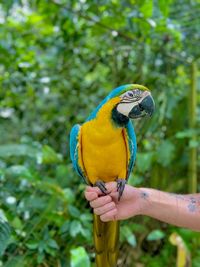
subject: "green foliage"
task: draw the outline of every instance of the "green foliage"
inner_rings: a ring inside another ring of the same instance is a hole
[[[119,241],[125,242],[123,241],[127,241],[129,245],[130,244],[132,247],[136,247],[137,243],[135,236],[131,230],[128,226],[125,225],[120,228],[121,240]]]
[[[148,234],[147,239],[148,240],[150,241],[157,240],[164,238],[165,235],[163,231],[159,230],[154,230]]]
[[[0,256],[2,256],[4,252],[8,245],[9,240],[11,232],[10,226],[9,225],[2,210],[0,210]]]
[[[74,249],[73,249],[70,251],[71,255],[71,267],[88,267],[92,266],[90,264],[89,258],[84,248],[85,247],[78,247]]]
[[[52,267],[63,266],[90,266],[89,260],[94,262],[94,255],[91,232],[92,226],[92,215],[83,195],[84,187],[83,182],[74,172],[69,157],[69,133],[73,124],[83,122],[88,115],[111,89],[119,85],[132,82],[146,84],[151,90],[156,102],[156,111],[153,118],[134,122],[138,141],[138,154],[135,168],[129,183],[135,186],[151,186],[175,192],[187,192],[188,184],[187,172],[189,160],[188,151],[190,147],[199,147],[199,136],[195,141],[191,141],[193,137],[199,135],[199,106],[197,112],[197,125],[195,129],[189,129],[188,96],[191,79],[190,72],[190,63],[199,58],[199,1],[162,0],[156,1],[113,0],[109,1],[74,0],[38,1],[1,1],[0,8],[0,169],[0,183],[1,187],[0,198],[1,207],[8,222],[0,225],[1,254],[0,265],[7,267],[47,266]],[[175,266],[176,250],[167,240],[175,228],[144,218],[134,218],[134,223],[130,220],[122,224],[121,245],[121,266],[130,266],[134,263],[143,266]],[[180,234],[191,252],[194,266],[198,266],[200,257],[199,250],[199,236],[181,229]],[[200,166],[198,157],[198,172]]]

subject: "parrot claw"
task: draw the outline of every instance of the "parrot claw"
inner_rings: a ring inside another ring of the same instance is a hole
[[[125,187],[126,181],[126,179],[117,179],[117,190],[119,194],[118,199],[118,201],[120,201],[120,197],[121,198]]]
[[[96,183],[94,185],[98,187],[104,195],[108,195],[106,194],[108,193],[104,182],[100,180],[96,181]]]

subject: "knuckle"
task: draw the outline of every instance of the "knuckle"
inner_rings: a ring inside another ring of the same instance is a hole
[[[107,199],[106,201],[107,197],[106,195],[104,198],[103,196],[100,200],[99,204],[103,205],[108,202],[107,201]]]
[[[90,205],[93,209],[94,207],[94,201],[90,201]]]
[[[100,203],[100,199],[96,199],[92,201],[93,208],[97,208],[98,207]]]
[[[107,197],[106,195],[106,201],[108,202],[112,200],[111,198],[112,197],[108,195]]]
[[[113,202],[111,202],[110,204],[109,202],[110,208],[114,208],[115,207],[115,203]]]
[[[106,203],[108,200],[108,196],[104,196],[101,198],[102,202],[102,203]]]

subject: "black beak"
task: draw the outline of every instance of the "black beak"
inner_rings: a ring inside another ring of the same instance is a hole
[[[155,104],[153,99],[151,95],[149,95],[145,97],[139,105],[141,109],[143,109],[149,116],[153,116],[152,115],[155,109]]]
[[[146,116],[147,114],[151,117],[155,109],[155,104],[153,99],[151,95],[147,95],[138,105],[134,106],[132,110],[131,110],[129,114],[129,118],[134,119]]]

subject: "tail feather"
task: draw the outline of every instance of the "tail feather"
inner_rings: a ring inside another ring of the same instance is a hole
[[[119,221],[103,222],[100,220],[100,216],[94,214],[94,225],[93,223],[94,229],[94,241],[96,253],[96,266],[99,267],[116,267],[117,265],[118,250],[119,238]]]

